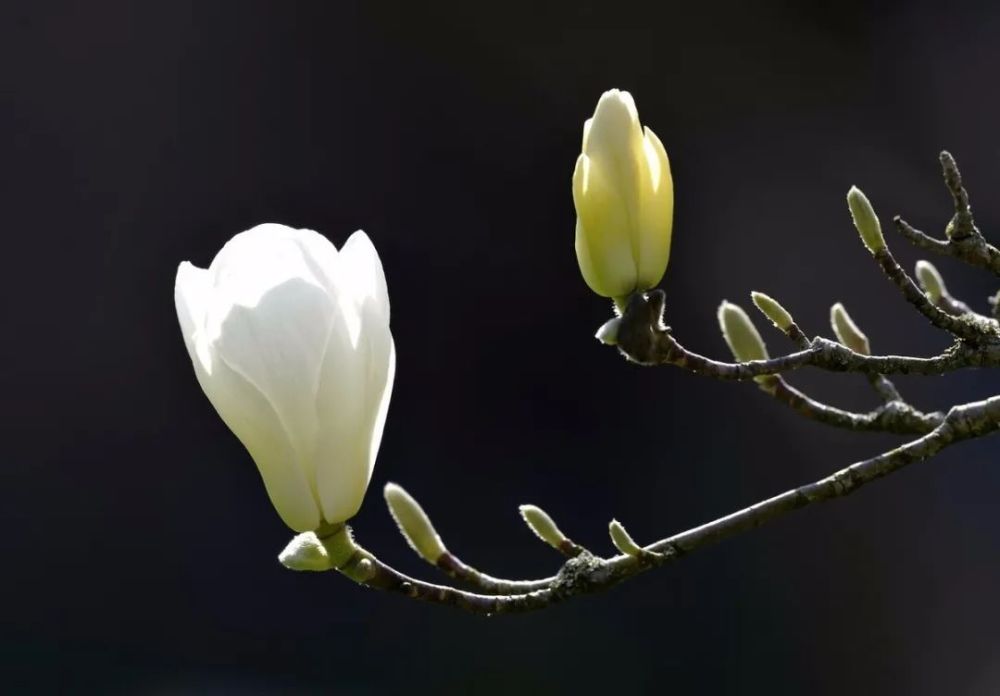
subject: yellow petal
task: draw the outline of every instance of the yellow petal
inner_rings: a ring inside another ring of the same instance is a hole
[[[674,195],[672,179],[669,162],[664,146],[652,130],[646,127],[643,142],[643,165],[640,210],[640,222],[638,230],[638,290],[644,290],[656,286],[662,278],[668,263],[671,244]]]
[[[584,279],[594,292],[605,297],[622,297],[631,292],[636,285],[636,266],[625,206],[616,189],[609,185],[597,166],[585,155],[579,156],[573,178],[573,194],[578,218],[575,243],[578,261]]]

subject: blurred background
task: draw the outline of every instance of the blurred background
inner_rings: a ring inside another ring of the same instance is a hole
[[[685,346],[726,359],[713,314],[723,298],[749,306],[749,290],[767,291],[788,307],[808,334],[828,333],[828,306],[841,299],[880,352],[934,353],[947,345],[880,274],[852,229],[843,196],[853,183],[865,190],[886,223],[898,211],[923,230],[940,234],[951,213],[936,158],[943,147],[956,154],[986,236],[1000,234],[999,10],[912,3],[469,3],[251,2],[7,2],[0,13],[0,201],[4,222],[3,464],[0,468],[0,682],[8,693],[539,693],[994,694],[1000,692],[1000,480],[996,439],[964,444],[843,500],[810,508],[603,593],[535,614],[487,619],[361,589],[335,574],[292,574],[275,561],[291,535],[271,508],[252,462],[199,390],[176,323],[171,287],[180,260],[206,266],[229,236],[265,220],[320,230],[338,245],[364,227],[382,255],[392,300],[399,373],[374,480],[355,526],[361,541],[401,569],[435,579],[395,532],[380,495],[387,480],[402,483],[425,505],[452,550],[493,574],[530,578],[555,571],[561,560],[531,536],[516,514],[519,502],[541,504],[578,542],[609,553],[606,523],[617,516],[641,542],[686,529],[891,447],[898,438],[836,431],[805,421],[748,385],[718,383],[667,368],[639,369],[591,338],[611,309],[585,287],[575,263],[570,179],[585,119],[608,87],[628,89],[670,153],[677,196],[672,257],[666,276],[667,319]],[[997,393],[996,374],[968,372],[943,378],[897,380],[916,405],[931,410]],[[864,378],[795,374],[794,384],[841,406],[867,408],[877,403]],[[953,293],[982,310],[996,280],[935,258]],[[889,244],[909,268],[919,256],[886,225]],[[758,322],[774,353],[788,349],[784,338]]]

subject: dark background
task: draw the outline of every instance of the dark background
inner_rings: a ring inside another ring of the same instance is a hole
[[[551,573],[560,560],[528,534],[515,512],[521,502],[541,504],[579,541],[607,553],[606,522],[615,515],[643,542],[693,526],[892,446],[897,438],[833,431],[803,420],[747,385],[721,384],[670,369],[633,367],[591,338],[610,308],[586,288],[575,265],[570,180],[583,123],[603,89],[628,88],[671,156],[677,199],[666,317],[689,348],[726,358],[713,313],[723,297],[749,305],[748,290],[763,289],[783,301],[809,333],[826,332],[828,306],[842,299],[879,351],[930,354],[946,345],[878,273],[850,225],[843,194],[855,183],[867,191],[886,223],[895,211],[938,234],[950,215],[935,156],[945,146],[960,160],[983,230],[1000,228],[1000,94],[997,90],[1000,13],[924,3],[829,3],[560,2],[556,4],[261,2],[7,2],[0,14],[0,206],[3,222],[3,461],[0,467],[0,666],[4,691],[147,693],[539,693],[994,694],[1000,690],[1000,482],[995,441],[970,442],[839,502],[808,509],[607,592],[532,615],[486,619],[360,589],[335,574],[295,574],[275,559],[290,536],[270,506],[252,462],[199,391],[176,324],[171,285],[181,259],[205,266],[229,236],[265,220],[318,229],[339,245],[357,227],[369,232],[384,261],[392,302],[399,376],[368,501],[355,521],[361,540],[395,565],[433,579],[394,531],[379,494],[386,480],[400,481],[425,504],[452,550],[489,572],[523,577]],[[898,383],[920,407],[937,408],[997,392],[995,375],[971,373]],[[875,401],[864,379],[810,373],[793,381],[840,405],[867,408]],[[944,259],[938,264],[955,294],[984,309],[991,278]],[[888,240],[909,267],[918,256],[888,229]],[[766,331],[773,352],[788,347],[774,331]]]

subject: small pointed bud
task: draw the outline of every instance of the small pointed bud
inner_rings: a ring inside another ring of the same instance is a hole
[[[870,202],[863,192],[855,186],[852,186],[847,195],[847,200],[854,224],[868,250],[874,254],[886,247],[879,220]]]
[[[870,345],[867,337],[853,321],[842,304],[838,302],[831,307],[830,315],[831,325],[838,341],[855,352],[864,355],[870,355]]]
[[[788,311],[775,300],[766,294],[754,290],[751,294],[752,300],[756,306],[776,327],[782,331],[787,331],[794,322],[793,318]]]
[[[307,532],[296,535],[278,557],[279,562],[287,568],[298,571],[324,571],[333,569],[334,565],[324,546],[314,532]]]
[[[388,483],[384,489],[384,496],[392,517],[396,522],[401,533],[414,551],[433,566],[447,550],[428,517],[417,501],[400,486],[394,483]]]
[[[618,340],[618,332],[621,322],[621,318],[615,317],[604,323],[596,332],[595,337],[597,340],[606,345],[613,346],[617,344]]]
[[[724,300],[719,307],[717,315],[722,334],[735,359],[740,362],[745,362],[755,360],[766,360],[769,356],[765,345],[759,333],[748,316],[743,309],[736,305]]]
[[[519,507],[520,514],[530,529],[542,540],[557,550],[562,550],[570,541],[559,529],[549,515],[537,506],[526,504]]]
[[[923,260],[919,260],[916,264],[915,271],[918,281],[931,303],[937,304],[942,297],[948,296],[948,292],[942,277],[934,265],[927,261]]]
[[[613,519],[609,524],[609,533],[613,543],[620,552],[626,555],[637,557],[644,554],[644,549],[636,543],[621,524],[617,520]]]

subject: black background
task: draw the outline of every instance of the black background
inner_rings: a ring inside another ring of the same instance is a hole
[[[254,2],[4,2],[0,27],[0,212],[3,222],[3,423],[0,656],[4,685],[14,691],[165,693],[541,693],[994,694],[1000,690],[1000,479],[993,440],[966,444],[836,503],[808,509],[613,590],[532,615],[486,619],[360,589],[335,574],[291,574],[275,561],[290,534],[270,507],[252,462],[199,391],[176,324],[171,288],[178,261],[205,266],[229,236],[265,220],[320,230],[339,246],[354,229],[365,228],[382,254],[392,300],[399,375],[373,483],[355,526],[363,543],[405,570],[434,578],[394,532],[379,490],[397,480],[423,501],[452,550],[490,572],[521,577],[550,573],[560,561],[529,534],[515,512],[519,502],[542,504],[577,540],[607,553],[606,522],[618,516],[642,542],[693,526],[892,446],[896,438],[833,431],[799,418],[747,385],[721,384],[666,368],[638,369],[592,339],[610,308],[584,285],[575,263],[570,179],[583,125],[603,89],[628,88],[671,156],[677,198],[672,257],[665,281],[669,322],[688,347],[724,358],[713,312],[723,297],[749,305],[748,290],[763,289],[784,302],[808,333],[827,332],[827,307],[842,299],[879,351],[931,354],[948,343],[909,308],[871,262],[850,224],[843,196],[852,183],[865,189],[886,222],[895,211],[938,234],[950,215],[935,156],[945,146],[960,160],[983,230],[1000,228],[999,14],[937,3],[647,3],[565,1],[553,4]],[[997,391],[994,375],[970,373],[898,383],[920,407],[940,408]],[[864,379],[809,373],[794,382],[838,404],[866,408],[875,400]],[[939,264],[955,294],[984,309],[991,278],[944,259]],[[918,256],[888,229],[889,242],[909,267]],[[773,352],[787,348],[780,335],[765,331]]]

